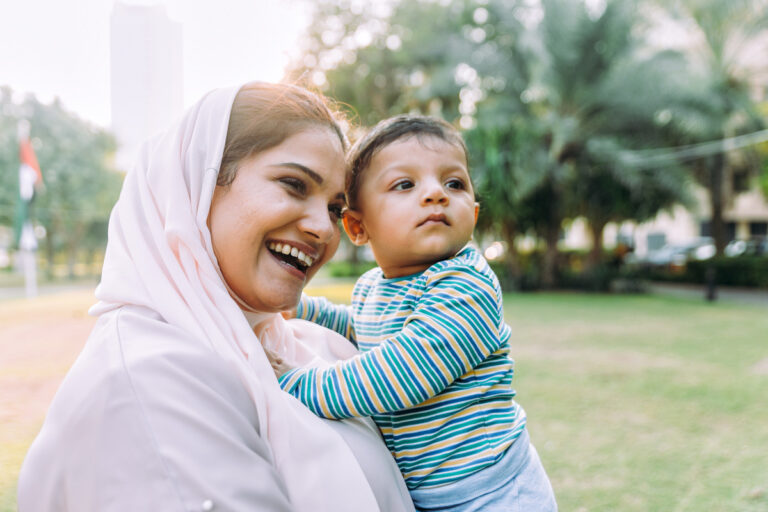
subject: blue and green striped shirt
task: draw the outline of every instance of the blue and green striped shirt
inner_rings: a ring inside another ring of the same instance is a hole
[[[365,273],[355,285],[351,306],[333,305],[323,298],[302,297],[297,316],[336,330],[357,345],[362,354],[327,368],[297,368],[280,377],[281,386],[321,417],[336,418],[371,416],[377,424],[410,489],[435,486],[454,482],[495,463],[525,427],[525,413],[515,401],[512,387],[513,363],[509,356],[509,327],[503,322],[500,285],[488,264],[474,248],[468,246],[453,258],[436,263],[422,273],[388,280],[378,268]]]

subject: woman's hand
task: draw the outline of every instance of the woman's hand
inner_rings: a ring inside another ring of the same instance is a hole
[[[278,378],[293,368],[293,367],[284,361],[280,355],[270,349],[264,348],[264,351],[270,363],[275,374]]]

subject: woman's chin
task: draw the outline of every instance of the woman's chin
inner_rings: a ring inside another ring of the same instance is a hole
[[[267,297],[261,297],[246,301],[247,304],[256,311],[268,313],[277,313],[293,309],[297,306],[301,296],[301,288],[294,293],[285,293],[284,289],[282,293]]]

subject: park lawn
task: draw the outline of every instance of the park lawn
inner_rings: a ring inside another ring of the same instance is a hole
[[[617,296],[570,294],[514,294],[505,296],[505,317],[513,328],[512,353],[516,361],[516,397],[527,411],[530,433],[550,476],[562,511],[768,511],[768,313],[764,307],[647,296]]]
[[[531,436],[551,477],[562,512],[629,511],[768,511],[768,410],[764,398],[768,389],[768,315],[763,307],[650,296],[616,296],[555,293],[541,294],[505,294],[505,315],[513,330],[512,353],[516,361],[515,385],[520,403],[526,408]],[[25,446],[4,445],[5,463],[0,465],[0,511],[14,511],[15,479]],[[309,287],[308,293],[341,302],[349,300],[350,283]],[[72,305],[62,301],[63,312]]]

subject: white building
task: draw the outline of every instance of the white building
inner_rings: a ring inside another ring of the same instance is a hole
[[[116,1],[111,15],[111,97],[112,127],[119,144],[116,160],[117,168],[126,171],[132,166],[141,143],[151,136],[165,129],[183,111],[182,82],[182,29],[180,24],[169,19],[163,5],[132,5]]]
[[[642,257],[666,244],[677,245],[685,245],[702,236],[710,236],[709,223],[711,216],[708,193],[703,187],[696,186],[694,193],[697,205],[694,209],[688,210],[681,206],[677,206],[670,212],[661,212],[651,221],[637,225],[631,222],[626,222],[620,225],[608,224],[604,232],[603,241],[606,248],[615,247],[619,241],[624,240],[634,247],[636,256]],[[726,235],[728,240],[748,239],[752,237],[768,235],[768,201],[756,185],[744,189],[734,186],[738,191],[725,206],[723,216],[726,227]],[[591,241],[586,221],[582,218],[577,218],[566,228],[563,247],[585,249],[591,248]]]

